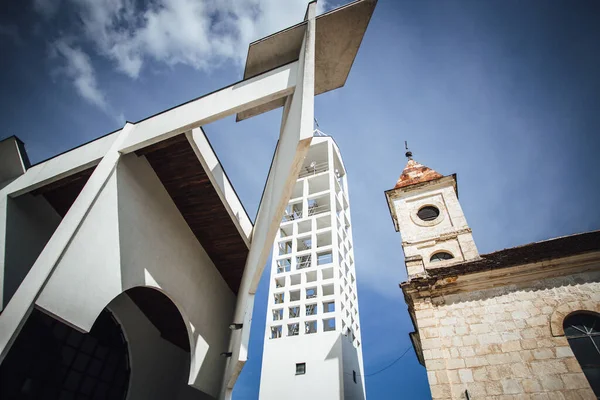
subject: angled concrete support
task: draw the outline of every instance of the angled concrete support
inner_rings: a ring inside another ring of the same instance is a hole
[[[33,265],[30,271],[15,293],[12,299],[3,311],[0,320],[0,363],[4,359],[12,343],[16,337],[58,262],[76,232],[108,179],[115,169],[120,157],[119,148],[129,133],[133,129],[133,125],[127,123],[92,175],[80,194]]]
[[[308,7],[306,16],[307,26],[299,56],[295,90],[287,100],[283,112],[280,135],[255,224],[251,246],[238,295],[233,323],[243,322],[243,329],[232,332],[229,351],[233,353],[230,359],[225,376],[223,398],[231,398],[234,385],[247,359],[253,307],[256,290],[270,251],[270,245],[274,240],[285,208],[290,198],[292,190],[311,141],[313,133],[314,113],[316,2],[311,2]]]

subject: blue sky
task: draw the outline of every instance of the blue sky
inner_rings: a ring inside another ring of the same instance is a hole
[[[444,174],[458,173],[460,200],[481,254],[543,239],[600,228],[600,158],[598,151],[600,140],[600,3],[593,1],[406,1],[380,0],[345,88],[317,97],[316,115],[322,130],[336,138],[348,170],[365,368],[367,375],[387,365],[408,348],[411,325],[398,284],[406,278],[399,235],[394,231],[383,192],[393,186],[405,163],[403,144],[407,139],[418,161]],[[248,42],[301,20],[307,1],[247,0],[227,1],[157,0],[147,7],[134,0],[38,0],[6,3],[0,11],[0,114],[3,124],[0,138],[16,134],[25,142],[30,158],[35,163],[121,127],[125,119],[135,121],[241,79]],[[204,127],[251,217],[255,215],[278,133],[280,110],[236,124],[233,117]],[[373,399],[430,399],[425,372],[411,352],[388,370],[366,379],[368,396]],[[239,380],[234,399],[257,399],[268,284],[264,278],[258,290],[249,360]],[[341,3],[330,1],[321,7],[328,9]]]

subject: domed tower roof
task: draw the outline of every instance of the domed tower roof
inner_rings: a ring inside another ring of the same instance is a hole
[[[394,189],[400,188],[441,178],[444,176],[432,169],[423,165],[412,159],[412,153],[406,152],[409,159],[396,184]]]

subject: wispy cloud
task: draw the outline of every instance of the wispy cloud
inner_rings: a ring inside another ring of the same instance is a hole
[[[63,8],[75,16],[73,26],[65,33],[70,40],[58,39],[53,45],[55,51],[65,60],[67,75],[71,78],[78,93],[87,101],[110,113],[109,102],[99,87],[90,57],[81,49],[92,49],[100,56],[113,62],[116,70],[134,79],[139,76],[145,64],[151,62],[168,66],[183,64],[199,70],[209,71],[229,62],[241,65],[245,58],[249,42],[299,22],[309,1],[304,0],[159,0],[142,5],[134,0],[65,0]],[[61,4],[61,0],[34,0],[34,9],[46,18],[53,18]],[[319,1],[319,12],[325,7],[325,1]]]
[[[99,89],[94,68],[93,67],[89,56],[80,48],[71,44],[66,39],[60,39],[53,43],[52,48],[52,53],[62,60],[62,66],[59,71],[64,73],[72,82],[78,94],[89,103],[98,107],[118,122],[123,123],[124,118],[121,114],[116,114],[107,101],[104,93]]]
[[[289,0],[285,2],[278,0],[161,0],[141,9],[134,0],[70,0],[81,24],[78,28],[86,39],[93,44],[98,53],[114,61],[118,70],[133,78],[137,78],[145,62],[150,60],[168,65],[184,64],[200,70],[209,70],[226,62],[243,63],[249,42],[297,22],[303,17],[307,0]],[[323,1],[319,3],[321,9],[325,6]]]

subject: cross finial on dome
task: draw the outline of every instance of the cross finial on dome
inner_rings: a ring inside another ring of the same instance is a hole
[[[413,155],[411,151],[408,148],[407,141],[405,141],[405,147],[406,151],[405,156],[406,156],[408,160],[412,160],[412,155]]]

